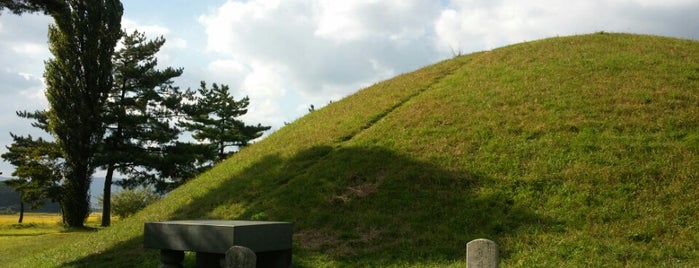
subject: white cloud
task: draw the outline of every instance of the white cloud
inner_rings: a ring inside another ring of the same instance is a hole
[[[29,42],[16,42],[12,47],[13,52],[22,55],[29,56],[45,54],[45,53],[47,49],[47,45],[45,44]]]
[[[486,1],[453,1],[451,6],[443,11],[437,20],[435,25],[440,49],[444,51],[461,50],[468,52],[485,49],[490,49],[507,44],[525,41],[557,34],[557,28],[566,24],[566,17],[572,18],[577,17],[576,11],[588,10],[580,6],[590,2],[580,3],[576,2],[538,1],[531,1],[525,2],[509,0],[503,1],[484,3]]]
[[[19,110],[33,111],[46,109],[47,104],[43,91],[45,87],[42,78],[44,70],[44,61],[50,58],[47,42],[47,35],[48,27],[52,20],[47,16],[32,14],[26,14],[19,16],[4,12],[0,16],[0,64],[0,104],[0,155],[8,150],[4,147],[12,143],[9,132],[22,135],[31,134],[35,136],[47,136],[41,130],[31,127],[31,121],[16,116],[15,112]],[[0,160],[0,171],[6,176],[10,175],[13,168],[6,162]]]
[[[180,50],[185,49],[188,47],[188,41],[182,38],[173,38],[171,39],[167,40],[165,45],[164,46],[168,48],[176,49]]]
[[[28,102],[22,102],[31,106],[32,102],[36,108],[34,109],[41,109],[48,105],[45,95],[45,85],[42,77],[37,76],[33,74],[25,73],[18,73],[17,75],[23,78],[23,79],[26,84],[21,90],[20,88],[20,94],[28,99]]]
[[[285,73],[282,67],[260,62],[252,62],[251,66],[252,70],[246,77],[242,85],[243,91],[247,93],[247,96],[265,98],[278,98],[283,96],[285,92],[284,80],[282,76]]]
[[[7,151],[6,146],[11,144],[12,140],[9,134],[10,132],[20,135],[25,135],[30,134],[35,137],[40,136],[48,139],[48,134],[38,129],[31,126],[31,120],[18,117],[15,113],[17,111],[27,111],[44,110],[48,106],[44,94],[44,85],[42,79],[34,74],[5,71],[0,70],[0,81],[2,81],[2,87],[0,90],[0,116],[0,154]],[[0,171],[6,176],[10,175],[12,169],[10,164],[6,162],[0,162]]]
[[[166,41],[159,51],[156,55],[159,61],[159,68],[176,67],[174,63],[178,61],[178,57],[182,51],[188,48],[188,41],[170,30],[170,28],[160,24],[149,24],[128,18],[122,18],[122,27],[125,32],[129,34],[136,30],[145,34],[150,41],[160,37],[164,37]],[[117,49],[122,48],[121,44],[117,44]]]
[[[47,42],[47,35],[50,19],[45,16],[27,14],[19,16],[3,13],[0,17],[0,22],[3,26],[0,30],[0,60],[3,64],[3,69],[17,73],[28,73],[33,75],[40,76],[43,72],[43,61],[50,57]]]
[[[495,1],[473,0],[454,0],[441,13],[435,24],[435,30],[439,38],[436,45],[444,52],[456,48],[469,52],[494,48],[505,45],[559,35],[585,34],[598,31],[627,32],[678,36],[688,38],[699,38],[699,33],[695,31],[699,26],[699,20],[692,19],[699,10],[699,2],[686,0],[665,1],[661,0],[625,0],[609,1],[601,0],[579,1],[558,1],[550,0],[528,1],[509,0]]]
[[[363,37],[365,30],[360,21],[354,17],[355,9],[359,2],[343,1],[320,1],[319,5],[321,10],[317,20],[317,27],[314,34],[323,37],[333,38],[342,41],[355,40]]]
[[[321,100],[314,103],[324,103],[331,99],[337,99],[359,89],[357,85],[364,86],[419,67],[435,61],[440,57],[433,48],[431,38],[434,38],[432,22],[439,11],[439,5],[430,0],[408,1],[304,1],[297,0],[275,1],[253,0],[245,2],[228,1],[215,11],[200,17],[199,21],[205,27],[207,35],[207,50],[223,60],[234,61],[244,68],[234,67],[233,74],[240,75],[241,86],[251,94],[251,106],[255,106],[255,101],[272,100],[277,105],[265,104],[266,109],[276,109],[285,119],[276,121],[276,126],[299,115],[286,113],[275,107],[288,107],[283,102],[302,101],[303,96],[314,96]]]
[[[4,106],[0,107],[3,112],[7,112],[8,109],[15,110],[19,109],[22,110],[30,110],[43,109],[46,107],[47,103],[44,93],[44,87],[43,78],[34,74],[8,71],[5,71],[0,73],[0,81],[3,81],[3,93],[0,97],[3,101]],[[13,114],[15,112],[9,112]]]
[[[438,13],[439,5],[436,1],[422,1],[387,0],[383,1],[371,0],[347,1],[318,0],[316,19],[317,26],[314,34],[320,36],[341,41],[348,41],[372,37],[387,37],[395,40],[424,37],[434,15]]]
[[[634,1],[630,1],[632,2],[636,2],[645,7],[670,7],[685,6],[696,5],[696,1],[694,0],[638,0]]]
[[[165,36],[170,33],[170,29],[164,26],[155,24],[144,24],[128,18],[123,18],[121,23],[123,28],[127,33],[131,33],[135,30],[146,34],[150,38],[154,38],[160,36]]]
[[[280,102],[286,97],[287,86],[285,86],[283,76],[284,72],[281,67],[273,64],[258,62],[251,62],[251,70],[245,77],[241,85],[242,90],[241,94],[250,97],[250,103],[247,115],[244,119],[257,123],[262,123],[276,125],[279,120],[283,120]],[[239,95],[238,99],[244,97]]]
[[[234,59],[215,59],[209,63],[206,69],[206,75],[210,82],[230,85],[229,86],[236,96],[241,94],[241,87],[242,79],[244,79],[246,73],[250,72],[249,68],[238,61]]]

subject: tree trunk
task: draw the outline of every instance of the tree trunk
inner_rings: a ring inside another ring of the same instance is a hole
[[[22,224],[23,220],[24,212],[24,202],[20,201],[20,214],[18,222],[20,224]]]
[[[62,195],[61,205],[62,205],[64,223],[71,227],[84,227],[84,223],[90,212],[89,187],[91,180],[91,172],[89,171],[87,161],[83,162],[87,164],[80,165],[76,165],[70,168],[67,177],[69,178],[63,186],[61,195]]]
[[[224,151],[225,147],[222,141],[219,144],[219,153],[217,162],[220,162],[224,160],[225,156]]]
[[[102,202],[103,204],[102,213],[102,217],[101,226],[104,227],[110,226],[111,220],[111,188],[113,179],[113,175],[115,168],[114,164],[109,164],[107,169],[107,173],[105,179]]]

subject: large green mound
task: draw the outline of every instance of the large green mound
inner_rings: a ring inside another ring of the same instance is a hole
[[[455,58],[371,86],[293,122],[170,194],[167,198],[113,227],[67,241],[70,247],[50,249],[10,263],[16,266],[153,266],[157,265],[157,251],[141,249],[143,222],[176,219],[250,219],[294,222],[294,265],[311,267],[326,266],[463,266],[466,242],[478,238],[490,238],[500,245],[503,266],[547,266],[566,267],[589,266],[699,266],[699,42],[650,36],[602,33],[590,35],[545,39]]]

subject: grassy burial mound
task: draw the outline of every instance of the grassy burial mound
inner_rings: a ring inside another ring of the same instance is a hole
[[[13,266],[130,266],[155,267],[158,252],[141,248],[143,222],[176,219],[250,219],[294,222],[294,265],[302,267],[408,266],[463,267],[466,242],[483,236],[500,244],[502,266],[688,266],[699,266],[699,93],[699,42],[661,37],[603,33],[541,40],[458,57],[376,84],[295,121],[239,153],[142,212],[107,229],[61,238],[61,247],[44,249],[6,262]]]

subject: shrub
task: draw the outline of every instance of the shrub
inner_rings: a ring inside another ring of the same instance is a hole
[[[134,214],[149,205],[160,199],[160,195],[156,194],[151,189],[140,187],[142,188],[130,189],[125,189],[113,195],[112,196],[111,209],[113,214],[121,218],[125,218]]]

